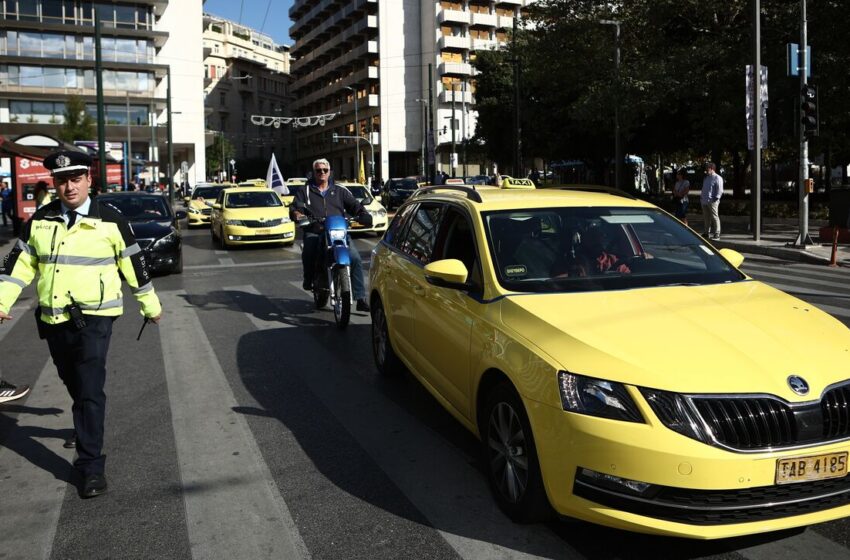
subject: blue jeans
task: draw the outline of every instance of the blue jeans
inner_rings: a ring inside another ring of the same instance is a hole
[[[305,232],[303,240],[302,262],[303,270],[303,276],[305,279],[313,277],[319,252],[324,243],[324,234]],[[363,274],[361,257],[352,240],[349,234],[348,242],[350,257],[350,272],[353,294],[355,300],[366,299],[365,284]]]

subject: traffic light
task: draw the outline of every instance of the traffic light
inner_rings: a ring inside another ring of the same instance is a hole
[[[805,136],[817,136],[819,132],[818,97],[817,87],[813,85],[805,85],[802,89],[801,102],[803,131]]]

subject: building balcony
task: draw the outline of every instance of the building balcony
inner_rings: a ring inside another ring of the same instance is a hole
[[[438,70],[441,76],[442,75],[472,76],[472,66],[468,63],[448,62],[444,62],[439,65]]]
[[[338,0],[324,0],[317,5],[308,15],[290,28],[290,34],[297,33],[301,30],[305,32],[297,41],[292,50],[293,56],[299,56],[305,51],[309,52],[316,47],[312,43],[322,44],[318,40],[336,26],[344,26],[346,20],[351,19],[351,26],[362,21],[366,21],[366,27],[377,29],[378,25],[377,16],[355,17],[364,9],[367,4],[376,0],[354,0],[342,7],[338,6]],[[327,9],[327,14],[318,20],[319,25],[307,25],[315,18],[322,15]]]
[[[525,4],[529,4],[532,2],[523,2],[523,0],[496,0],[496,5],[515,6],[521,7]]]
[[[438,42],[439,49],[470,50],[470,38],[465,36],[441,36]]]
[[[303,96],[298,99],[299,106],[305,106],[325,99],[332,96],[338,96],[344,87],[360,84],[368,80],[379,78],[379,68],[374,66],[370,66],[354,73],[332,84],[327,85],[313,92]]]
[[[471,13],[471,25],[478,27],[496,27],[498,22],[498,18],[495,14],[483,13]]]
[[[498,22],[497,27],[507,29],[513,29],[514,21],[513,16],[498,16]]]
[[[343,68],[356,60],[368,57],[378,53],[378,41],[367,41],[340,57],[320,66],[315,70],[299,78],[293,82],[290,89],[294,93],[320,79],[330,73],[338,72]]]
[[[443,9],[438,16],[438,21],[440,24],[445,23],[464,24],[468,25],[470,22],[470,13],[466,11]]]
[[[364,19],[355,23],[350,27],[340,33],[333,35],[330,39],[291,63],[291,71],[295,72],[299,69],[317,60],[322,56],[330,51],[337,48],[361,34],[369,28],[369,23],[368,19]]]
[[[472,39],[472,49],[477,51],[480,50],[492,50],[498,48],[498,41],[494,39]]]
[[[474,102],[472,92],[468,91],[464,92],[460,90],[455,91],[445,90],[440,93],[439,100],[440,102],[449,104],[453,101],[457,104],[471,104]]]

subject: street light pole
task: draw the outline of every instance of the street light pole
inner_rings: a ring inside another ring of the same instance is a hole
[[[342,89],[348,90],[352,92],[354,103],[354,136],[360,137],[359,125],[358,106],[357,93],[354,87],[348,86],[344,86]],[[359,174],[360,154],[359,142],[356,142],[355,170],[355,174]]]
[[[427,127],[428,100],[417,97],[416,102],[423,104],[422,119],[422,131],[421,154],[421,159],[420,166],[421,176],[425,178],[426,172],[426,163]]]
[[[622,150],[619,113],[620,111],[619,103],[620,91],[620,51],[621,21],[617,20],[600,20],[599,24],[608,25],[613,25],[615,29],[615,120],[615,188],[621,189],[622,169],[624,157]]]
[[[168,183],[168,196],[169,204],[173,204],[173,177],[174,173],[173,164],[173,149],[172,100],[171,79],[170,64],[167,73],[167,135],[168,173],[167,177]]]
[[[807,186],[809,176],[808,143],[805,128],[802,123],[798,126],[800,131],[799,208],[799,229],[797,238],[794,245],[804,248],[814,243],[808,232],[809,226],[809,200]],[[800,86],[801,95],[808,82],[809,64],[807,30],[807,0],[801,0],[801,34],[798,58],[799,62]]]

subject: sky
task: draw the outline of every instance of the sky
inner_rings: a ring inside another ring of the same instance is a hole
[[[225,18],[270,35],[277,44],[292,45],[288,32],[292,22],[289,18],[288,12],[294,0],[205,0],[203,8],[204,12]]]

